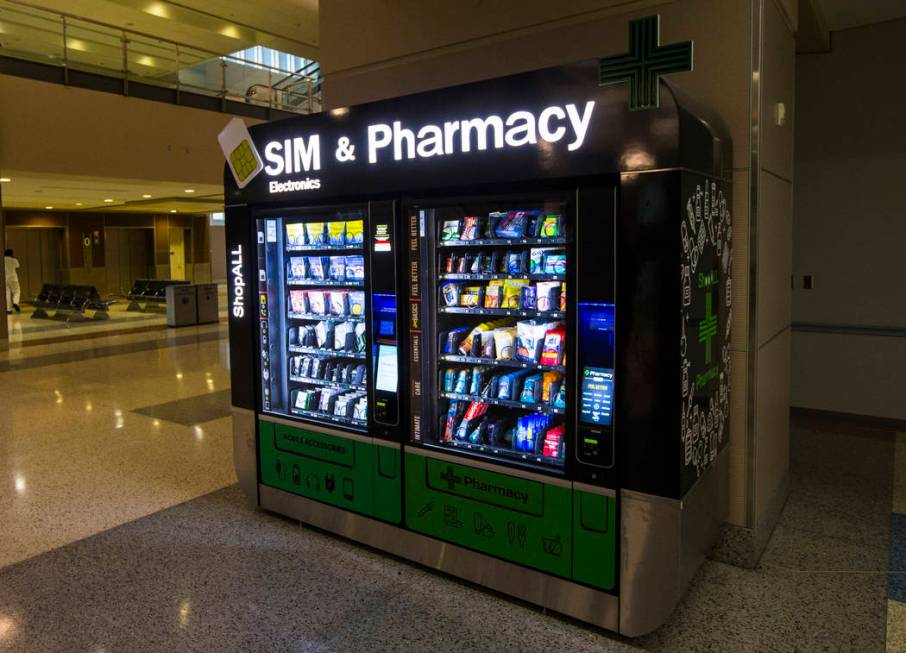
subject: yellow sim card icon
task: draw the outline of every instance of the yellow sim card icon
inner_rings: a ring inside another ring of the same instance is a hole
[[[240,118],[233,118],[218,136],[218,140],[239,188],[244,188],[263,168],[263,163],[254,145],[245,123]]]

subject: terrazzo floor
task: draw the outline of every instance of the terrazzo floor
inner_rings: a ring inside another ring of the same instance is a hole
[[[792,421],[790,498],[759,566],[752,571],[706,560],[668,624],[647,636],[632,641],[553,615],[251,507],[233,481],[227,390],[229,380],[225,328],[217,326],[123,335],[78,343],[66,342],[0,354],[0,404],[8,410],[0,428],[0,616],[0,651],[129,651],[538,651],[765,652],[906,652],[906,609],[889,595],[901,563],[895,552],[906,546],[891,529],[891,507],[906,506],[902,434],[856,425],[801,418]]]

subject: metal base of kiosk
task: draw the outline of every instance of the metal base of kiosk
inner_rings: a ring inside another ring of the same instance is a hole
[[[457,577],[603,628],[629,636],[638,636],[650,632],[665,622],[679,601],[693,575],[716,540],[725,504],[727,455],[726,450],[681,501],[628,491],[620,491],[620,592],[616,596],[344,510],[257,483],[254,412],[234,408],[234,448],[237,474],[242,488],[260,507]]]

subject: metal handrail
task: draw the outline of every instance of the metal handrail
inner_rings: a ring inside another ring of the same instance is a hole
[[[243,97],[247,102],[256,101],[255,89],[264,88],[268,90],[267,106],[282,109],[274,103],[276,97],[300,97],[307,99],[307,103],[291,103],[286,108],[297,111],[304,109],[311,113],[320,102],[320,81],[300,72],[320,65],[312,60],[298,71],[289,71],[269,64],[253,62],[136,30],[122,28],[102,21],[65,12],[45,9],[25,0],[0,0],[0,7],[26,18],[43,20],[58,25],[62,56],[59,64],[64,70],[64,80],[68,81],[69,68],[79,68],[78,58],[71,55],[79,49],[70,46],[71,34],[78,29],[94,32],[91,27],[102,28],[112,33],[95,32],[99,36],[119,39],[122,50],[122,68],[118,69],[106,65],[92,66],[122,76],[124,94],[128,94],[129,74],[142,75],[134,69],[130,71],[130,53],[140,53],[143,45],[173,51],[175,81],[170,82],[158,77],[155,82],[174,87],[178,92],[182,87],[214,94],[220,98]],[[191,67],[219,59],[221,69],[219,89],[212,86],[198,86],[182,81],[180,73]],[[227,83],[227,65],[239,66],[243,70],[259,70],[267,74],[268,84],[257,82],[246,87],[244,91],[232,92]],[[41,55],[41,50],[22,49],[26,59]],[[31,26],[23,22],[24,28],[42,30],[53,38],[55,30]],[[195,61],[184,69],[179,64],[187,59]],[[145,49],[145,55],[152,54],[160,60],[160,55]],[[305,91],[301,93],[292,88],[304,85]],[[288,88],[277,87],[292,80]],[[7,55],[15,57],[17,53],[6,50]],[[278,83],[272,83],[273,77],[279,77]],[[169,55],[165,55],[163,60],[169,62]],[[0,45],[0,54],[5,50]]]

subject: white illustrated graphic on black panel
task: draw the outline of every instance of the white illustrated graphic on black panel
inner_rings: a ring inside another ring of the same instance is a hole
[[[729,344],[732,320],[731,291],[731,274],[733,262],[731,216],[726,198],[715,182],[710,181],[697,184],[685,201],[685,215],[680,227],[680,235],[682,251],[680,312],[681,388],[682,403],[680,436],[682,441],[684,465],[693,468],[696,479],[710,466],[728,436],[726,420],[729,413],[730,383],[730,363]],[[691,360],[690,340],[701,344],[704,350],[706,370]],[[692,315],[691,294],[703,292],[704,306],[697,309],[702,315]],[[713,383],[717,384],[707,401],[702,397],[696,398],[698,389],[706,387]],[[709,270],[699,268],[700,262],[714,260],[717,267]],[[718,309],[722,304],[725,309],[725,324],[719,325]],[[719,349],[714,340],[719,334],[724,340]],[[718,283],[718,267],[722,277],[722,283]]]

